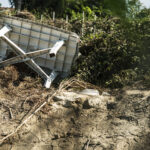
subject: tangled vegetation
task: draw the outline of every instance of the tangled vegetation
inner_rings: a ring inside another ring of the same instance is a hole
[[[42,14],[42,19],[48,23],[48,24],[63,28],[75,32],[81,36],[82,41],[81,46],[79,50],[81,54],[77,60],[72,70],[72,75],[89,82],[98,85],[104,85],[108,87],[120,87],[131,82],[139,79],[143,79],[150,80],[150,41],[150,9],[143,9],[141,12],[139,8],[140,5],[138,0],[132,0],[127,5],[124,0],[122,0],[120,4],[118,3],[117,7],[121,9],[116,9],[116,2],[110,2],[110,0],[96,2],[92,5],[88,0],[82,1],[66,0],[62,0],[61,3],[67,3],[58,16],[59,17],[64,17],[69,14],[69,23],[67,23],[65,19],[57,19],[53,20],[51,15],[52,11],[56,11],[52,4],[56,0],[52,0],[46,3],[50,8],[45,7],[45,11],[43,8],[44,3],[36,3],[34,0],[29,3],[33,3],[39,7],[36,7],[31,11],[29,7],[27,1],[23,1],[26,5],[23,6],[30,11],[35,15],[29,15],[24,12],[15,15],[20,17],[25,14],[35,19],[40,19],[41,15]],[[17,7],[18,2],[14,0],[10,0],[11,4]],[[114,14],[119,14],[118,16],[122,17],[122,20],[118,17],[114,17]],[[44,12],[41,13],[40,9],[41,7]],[[62,16],[61,12],[65,11],[63,16]],[[85,15],[83,20],[83,10]]]
[[[101,11],[101,8],[106,9],[104,10],[110,11],[114,14],[124,18],[132,12],[130,11],[139,11],[140,5],[140,1],[138,0],[128,0],[130,1],[122,0],[114,0],[116,1],[108,0],[99,0],[95,1],[87,0],[45,0],[9,0],[10,3],[12,7],[14,7],[17,9],[22,9],[20,10],[27,9],[28,11],[35,12],[41,14],[46,14],[46,16],[51,16],[52,12],[55,12],[57,17],[61,17],[60,18],[67,16],[65,15],[68,15],[70,19],[73,16],[77,13],[80,13],[78,14],[85,12],[87,15],[96,14],[98,17]]]
[[[144,9],[141,13],[140,12],[134,20],[130,20],[127,22],[122,22],[122,20],[109,16],[111,15],[106,15],[102,19],[102,17],[98,19],[95,23],[96,29],[97,27],[97,32],[95,33],[86,32],[85,38],[83,40],[80,50],[81,55],[77,61],[73,71],[76,75],[78,77],[86,81],[99,85],[103,84],[103,85],[111,87],[120,87],[133,81],[137,79],[143,79],[144,77],[148,78],[150,74],[150,52],[149,54],[150,48],[150,19],[148,18],[149,14],[149,10]]]

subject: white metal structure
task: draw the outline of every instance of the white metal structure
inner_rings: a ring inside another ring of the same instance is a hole
[[[45,87],[48,88],[50,87],[51,83],[59,73],[64,76],[68,74],[74,61],[75,57],[77,56],[78,50],[78,46],[79,38],[76,34],[53,27],[40,24],[26,20],[22,19],[20,19],[13,17],[4,16],[0,17],[0,27],[4,27],[0,29],[0,38],[2,39],[0,42],[0,55],[2,58],[8,55],[6,53],[13,50],[18,56],[0,62],[0,66],[3,67],[9,64],[12,64],[20,62],[24,62],[31,68],[35,71],[42,77],[46,80]],[[51,72],[50,76],[40,67],[43,67],[49,70],[51,70]],[[3,25],[7,24],[7,26]]]
[[[37,65],[33,59],[34,58],[39,57],[37,56],[43,55],[49,53],[50,57],[55,57],[58,51],[62,46],[64,43],[64,41],[63,40],[59,41],[57,41],[55,45],[52,48],[44,49],[32,52],[25,53],[24,51],[8,38],[4,35],[11,30],[8,26],[4,26],[0,31],[0,38],[4,40],[11,48],[12,46],[12,48],[16,54],[19,54],[19,56],[14,57],[7,60],[3,61],[0,62],[0,67],[4,67],[4,66],[21,62],[25,62],[26,64],[40,75],[45,79],[46,79],[45,87],[48,88],[50,88],[50,86],[53,80],[56,78],[57,74],[54,70],[49,77],[39,65]]]

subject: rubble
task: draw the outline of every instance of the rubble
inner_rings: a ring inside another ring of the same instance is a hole
[[[75,85],[79,85],[79,81],[75,80],[71,83],[65,81],[70,88],[66,88],[53,97],[54,98],[50,101],[35,115],[15,134],[5,141],[0,146],[0,150],[11,149],[13,150],[20,149],[55,150],[64,150],[62,149],[75,150],[84,149],[88,147],[89,150],[130,150],[142,150],[140,149],[149,150],[150,148],[149,138],[150,132],[150,107],[149,103],[150,91],[148,90],[145,91],[145,87],[141,88],[142,82],[139,87],[133,85],[124,89],[112,90],[107,94],[101,94],[109,90],[103,90],[99,95],[93,96],[78,93],[84,90],[79,90],[80,86],[75,90]],[[42,101],[49,99],[49,94],[55,92],[44,90],[41,91],[42,87],[38,82],[36,87],[29,86],[29,84],[35,79],[33,78],[21,80],[19,85],[15,87],[18,92],[15,95],[11,92],[15,93],[12,88],[12,78],[9,77],[8,88],[9,90],[6,94],[6,90],[2,88],[0,90],[1,95],[0,102],[0,110],[2,115],[0,119],[1,124],[0,135],[1,139],[7,136],[10,132],[14,130],[19,123],[20,119],[24,119],[32,113],[33,108],[38,108]],[[10,118],[9,113],[9,109],[4,106],[5,105],[10,108],[14,118]],[[23,84],[27,84],[29,89],[23,88]],[[83,84],[85,89],[90,89]],[[135,90],[140,91],[138,95]]]

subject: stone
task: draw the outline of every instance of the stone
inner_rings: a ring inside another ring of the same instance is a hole
[[[105,96],[109,96],[111,95],[107,92],[102,92],[102,95]]]
[[[80,150],[80,149],[97,150],[150,150],[150,97],[147,95],[143,97],[139,96],[138,94],[134,95],[130,95],[125,92],[120,91],[116,92],[111,95],[104,93],[101,95],[90,95],[80,94],[76,92],[63,91],[57,95],[55,100],[51,101],[46,105],[47,113],[42,111],[38,113],[27,122],[28,126],[24,126],[18,132],[18,136],[16,135],[8,140],[4,144],[0,146],[0,150],[10,149],[13,150],[23,150],[27,149],[38,150]],[[9,124],[4,126],[1,120],[1,135],[1,140],[4,136],[2,131],[9,131],[8,134],[13,125]],[[1,104],[0,114],[8,113],[7,109],[3,108]],[[3,103],[8,100],[4,97]],[[89,145],[87,143],[88,139],[90,140]],[[121,94],[121,99],[118,100],[118,96],[120,97]],[[137,114],[136,110],[141,111]],[[6,124],[9,120],[9,117],[6,122]],[[13,120],[10,120],[12,124]]]
[[[100,108],[104,107],[104,102],[102,98],[104,98],[100,96],[98,97],[93,97],[86,100],[83,104],[83,108],[85,109],[96,108]]]

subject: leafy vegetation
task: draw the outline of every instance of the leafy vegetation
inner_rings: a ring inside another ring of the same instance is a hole
[[[138,13],[135,19],[127,22],[123,22],[119,18],[115,18],[109,15],[100,18],[96,21],[95,26],[97,27],[97,31],[95,34],[91,33],[86,33],[86,37],[83,40],[80,50],[81,55],[77,61],[77,63],[73,69],[77,77],[81,78],[85,80],[98,85],[102,84],[111,87],[119,87],[129,83],[137,79],[141,79],[149,74],[150,70],[150,42],[149,44],[150,38],[150,20],[148,16],[150,15],[149,10],[145,9]]]
[[[84,10],[87,14],[88,15],[94,12],[98,17],[100,13],[100,11],[102,8],[108,11],[110,11],[114,13],[114,14],[124,18],[128,16],[131,11],[139,11],[139,5],[140,7],[139,0],[129,0],[127,4],[127,1],[125,0],[114,0],[116,1],[108,0],[98,0],[94,1],[88,0],[48,0],[9,0],[10,4],[16,8],[20,7],[20,2],[22,2],[21,5],[21,9],[26,9],[30,11],[38,12],[43,13],[48,12],[49,14],[53,12],[54,10],[56,13],[57,17],[63,17],[67,15],[68,15],[71,17],[76,13],[82,13]]]
[[[55,0],[29,0],[22,0],[22,9],[27,9],[35,14],[39,19],[41,14],[47,19],[50,19],[52,11],[56,11],[57,17],[64,17],[68,14],[70,18],[69,23],[70,21],[69,29],[79,34],[81,33],[81,29],[84,25],[84,32],[82,38],[81,36],[82,41],[81,46],[79,50],[81,54],[73,68],[73,75],[86,81],[99,85],[103,84],[103,85],[111,87],[119,87],[138,79],[150,79],[150,52],[149,54],[150,48],[150,9],[143,9],[141,12],[141,8],[139,0],[131,0],[127,2],[126,0],[101,0],[97,1],[85,0],[63,0],[59,1]],[[18,0],[10,0],[11,4],[18,8]],[[83,16],[83,10],[85,15],[85,21],[82,20]],[[97,16],[97,19],[94,17]]]

